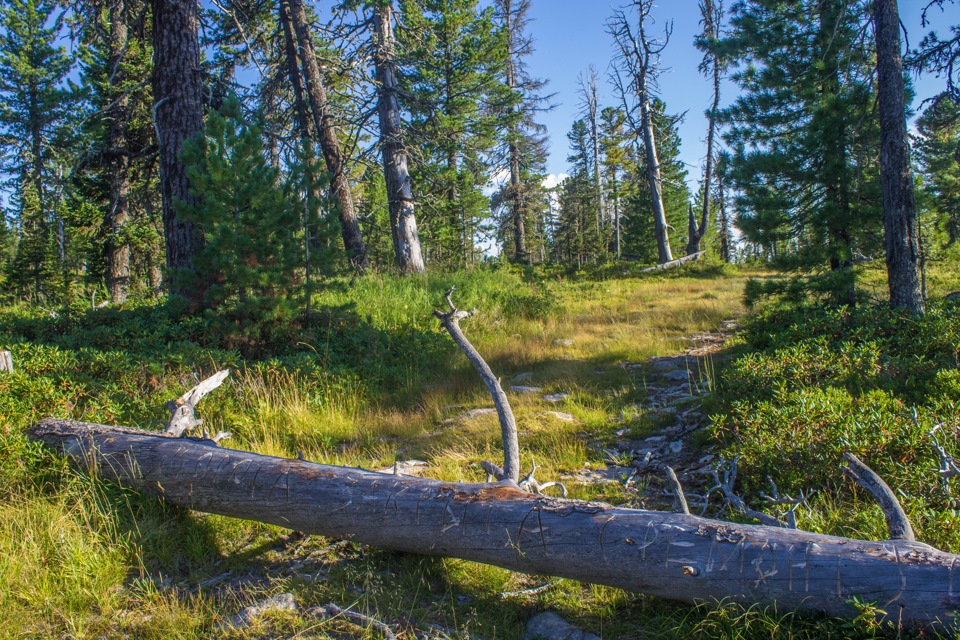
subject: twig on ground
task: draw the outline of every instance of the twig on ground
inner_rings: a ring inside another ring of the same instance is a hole
[[[808,490],[799,494],[799,497],[794,498],[787,494],[780,495],[777,485],[768,474],[767,479],[771,486],[772,490],[771,495],[760,491],[760,496],[769,503],[775,505],[787,505],[789,509],[780,517],[786,517],[786,527],[793,529],[797,529],[796,510],[801,506],[806,508],[808,515],[812,514],[812,509],[809,505],[808,500],[814,493],[813,489]]]
[[[538,468],[534,460],[531,460],[532,464],[531,471],[522,479],[518,483],[521,489],[537,494],[542,494],[543,490],[555,486],[559,487],[561,491],[561,497],[567,498],[567,490],[564,484],[558,481],[554,482],[541,483],[536,480],[535,473]]]
[[[739,456],[735,456],[733,460],[727,461],[721,456],[720,461],[714,469],[709,472],[716,484],[708,490],[704,500],[708,505],[710,495],[715,491],[720,491],[724,497],[726,505],[748,517],[756,519],[765,526],[780,527],[785,527],[785,524],[775,517],[749,507],[744,500],[735,493],[734,486],[736,479]]]
[[[843,457],[847,465],[840,468],[844,473],[849,476],[858,484],[871,493],[883,512],[891,540],[898,540],[915,541],[915,536],[910,521],[892,490],[877,474],[852,453],[846,452]]]
[[[317,606],[309,608],[304,612],[308,615],[324,620],[340,617],[360,626],[372,629],[382,634],[386,640],[399,640],[389,625],[372,617],[347,609],[343,609],[335,604],[331,603],[323,606]]]
[[[538,586],[526,589],[507,592],[503,592],[500,594],[501,598],[517,597],[522,596],[536,595],[544,592],[556,586],[560,583],[560,579],[554,580]]]

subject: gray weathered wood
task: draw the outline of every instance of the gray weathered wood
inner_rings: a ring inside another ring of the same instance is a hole
[[[841,468],[843,472],[871,493],[880,506],[885,518],[891,540],[900,540],[915,541],[915,535],[908,517],[890,487],[871,469],[852,453],[845,453],[843,457],[847,465]]]
[[[484,467],[491,475],[517,483],[519,479],[519,452],[518,435],[515,418],[508,399],[498,379],[483,358],[466,337],[459,325],[459,320],[472,316],[475,312],[468,312],[457,309],[452,301],[453,287],[444,296],[451,310],[446,313],[434,310],[434,315],[438,318],[453,340],[476,369],[492,397],[500,421],[504,451],[504,465],[502,470],[493,465]]]
[[[396,551],[461,558],[533,574],[560,576],[681,601],[727,599],[747,604],[777,602],[779,610],[817,610],[841,617],[858,615],[851,598],[877,603],[890,620],[910,625],[951,624],[960,605],[960,585],[953,576],[960,557],[915,542],[854,540],[788,529],[722,522],[688,515],[612,507],[605,504],[538,496],[501,484],[451,483],[291,460],[220,448],[207,442],[49,418],[28,429],[29,437],[56,449],[80,463],[95,467],[103,476],[191,509],[275,524],[309,533],[343,538]]]
[[[690,255],[687,255],[677,259],[640,270],[640,273],[645,273],[665,270],[675,267],[697,260],[704,255],[705,251],[701,251]]]
[[[229,368],[218,372],[202,381],[197,385],[186,392],[176,400],[167,403],[167,407],[171,412],[171,418],[165,430],[166,435],[172,437],[180,437],[185,433],[203,424],[202,420],[196,419],[195,414],[196,405],[208,394],[220,386],[229,374]]]
[[[403,273],[424,273],[425,267],[416,221],[414,199],[408,166],[407,153],[402,139],[401,114],[398,97],[399,89],[392,22],[393,18],[392,1],[373,6],[373,23],[376,36],[374,52],[374,59],[378,84],[378,110],[380,133],[380,141],[392,234],[397,264]]]
[[[10,351],[2,350],[4,351],[0,351],[0,372],[13,372],[14,370],[12,355]]]

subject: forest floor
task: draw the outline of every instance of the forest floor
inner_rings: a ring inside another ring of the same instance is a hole
[[[400,638],[521,639],[534,615],[551,611],[600,638],[834,638],[886,636],[889,629],[716,602],[684,606],[610,588],[517,573],[461,560],[418,557],[175,508],[71,471],[63,462],[24,441],[23,429],[45,415],[150,428],[163,422],[163,403],[222,365],[235,369],[228,383],[201,403],[199,413],[210,428],[234,433],[230,446],[276,455],[464,481],[483,480],[480,460],[501,458],[498,424],[482,382],[429,313],[451,284],[460,307],[479,309],[462,327],[504,382],[518,420],[523,468],[536,461],[539,481],[563,480],[572,497],[669,510],[661,464],[675,467],[696,512],[716,516],[723,505],[697,503],[719,456],[742,454],[742,490],[754,506],[769,474],[788,491],[822,488],[800,525],[811,530],[870,538],[884,535],[882,516],[839,477],[834,453],[839,446],[892,461],[877,468],[906,491],[905,505],[925,542],[960,551],[960,520],[936,490],[928,443],[903,415],[907,405],[919,409],[920,423],[960,424],[960,305],[939,302],[924,323],[909,324],[866,306],[856,314],[772,309],[747,317],[741,301],[746,278],[766,275],[699,266],[653,277],[616,273],[589,278],[492,271],[407,281],[373,275],[323,293],[321,327],[278,355],[251,358],[209,342],[201,321],[168,319],[154,304],[117,311],[78,312],[56,320],[24,309],[6,310],[0,322],[0,347],[10,345],[18,370],[0,378],[0,558],[0,637],[129,638],[384,638],[388,629]],[[259,602],[271,610],[243,621],[235,616]],[[892,323],[910,336],[894,344]]]

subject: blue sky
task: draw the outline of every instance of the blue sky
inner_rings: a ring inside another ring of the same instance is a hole
[[[542,115],[540,121],[547,126],[551,140],[551,155],[548,167],[549,173],[558,174],[566,170],[567,143],[566,134],[578,111],[577,78],[591,64],[597,69],[603,82],[600,86],[602,104],[615,107],[615,98],[606,79],[609,65],[614,53],[612,39],[606,32],[606,22],[614,8],[624,3],[605,0],[533,0],[530,29],[536,41],[535,51],[529,60],[532,75],[549,80],[548,91],[556,94],[554,100],[557,106],[553,111]],[[699,181],[705,151],[706,120],[703,114],[710,101],[710,84],[696,71],[702,54],[693,47],[694,36],[700,30],[697,0],[665,0],[655,8],[654,15],[660,32],[669,20],[673,22],[673,34],[663,57],[664,72],[660,80],[660,95],[671,113],[688,112],[680,130],[682,141],[682,160],[688,164],[690,185]],[[915,46],[925,32],[920,25],[920,14],[928,0],[899,0],[901,19],[907,29],[911,45]],[[947,11],[931,10],[932,28],[945,34],[951,24],[960,24],[960,4],[948,4]],[[923,77],[916,80],[917,101],[935,94],[945,86],[945,80],[932,77]],[[736,87],[728,82],[723,89],[722,100],[725,104],[735,97]]]

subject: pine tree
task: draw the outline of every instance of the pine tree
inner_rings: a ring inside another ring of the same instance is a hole
[[[428,250],[434,260],[453,265],[469,263],[475,258],[474,235],[482,219],[488,216],[489,202],[480,192],[488,177],[488,154],[496,142],[498,105],[505,101],[507,93],[499,78],[505,63],[504,33],[494,25],[492,9],[479,10],[477,0],[401,0],[402,28],[398,38],[404,63],[401,85],[412,115],[409,142],[418,152],[413,159],[419,200],[424,203],[420,220],[428,241]]]
[[[854,303],[853,252],[871,253],[879,239],[881,217],[874,160],[879,138],[875,118],[870,111],[874,102],[872,57],[864,47],[855,46],[867,18],[862,5],[854,0],[807,0],[790,4],[769,0],[743,0],[732,7],[731,33],[719,43],[720,54],[736,63],[734,79],[741,87],[741,96],[722,115],[731,126],[724,136],[732,151],[730,179],[738,194],[739,226],[746,240],[763,246],[770,255],[809,270],[828,266],[831,272],[815,285],[829,291],[837,303]]]
[[[297,231],[310,224],[319,236],[329,239],[329,232],[315,228],[315,206],[303,209],[294,192],[299,184],[307,194],[315,188],[303,183],[303,176],[313,172],[302,171],[285,181],[264,152],[261,129],[244,123],[237,100],[229,98],[219,112],[211,113],[207,120],[205,136],[200,141],[187,144],[184,155],[196,203],[180,202],[179,213],[202,231],[206,242],[195,259],[198,276],[210,283],[203,302],[221,331],[238,346],[259,344],[286,323],[290,323],[298,307],[306,259],[302,234]]]
[[[613,236],[613,252],[618,260],[622,254],[622,238],[621,219],[623,211],[624,175],[629,163],[628,136],[626,129],[626,116],[621,109],[606,107],[601,111],[600,124],[601,170],[603,177],[603,186],[612,210]]]
[[[960,151],[960,106],[949,94],[943,93],[931,102],[916,121],[917,136],[913,139],[923,181],[923,187],[936,214],[938,230],[945,236],[944,242],[948,246],[954,246],[960,239],[960,163],[957,156]]]
[[[20,232],[26,235],[20,245],[15,263],[28,268],[30,275],[16,278],[21,287],[29,279],[37,296],[45,291],[45,279],[52,275],[44,266],[57,256],[62,257],[63,237],[56,209],[57,191],[60,187],[54,141],[71,111],[73,101],[66,79],[73,63],[65,48],[57,45],[63,26],[63,15],[56,12],[56,3],[50,0],[7,0],[0,9],[0,22],[4,31],[0,37],[0,129],[5,137],[4,172],[10,176],[18,211]],[[44,255],[44,251],[51,251],[53,256]]]

